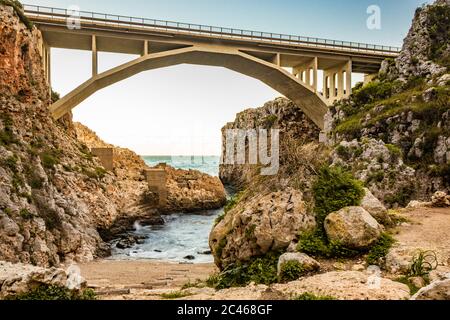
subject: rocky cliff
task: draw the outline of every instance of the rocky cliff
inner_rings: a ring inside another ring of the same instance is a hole
[[[285,152],[281,152],[280,166],[287,169],[287,164],[294,161],[284,154],[289,153],[292,157],[292,152],[287,152],[291,148],[295,148],[303,144],[307,144],[311,142],[318,142],[320,130],[305,115],[302,110],[289,100],[285,98],[278,98],[268,102],[262,107],[253,109],[248,109],[237,114],[235,121],[227,124],[222,129],[222,157],[225,158],[226,142],[226,134],[227,130],[242,129],[246,130],[271,129],[279,129],[281,148]],[[238,189],[242,189],[246,187],[250,184],[254,177],[259,175],[259,165],[232,165],[222,164],[220,167],[220,178],[226,184],[232,185]],[[246,150],[248,153],[248,145]]]
[[[57,265],[64,260],[88,260],[102,253],[105,248],[96,228],[109,225],[119,214],[117,193],[109,188],[115,178],[102,170],[100,163],[91,155],[87,147],[66,132],[62,125],[53,121],[48,110],[50,99],[50,89],[44,80],[41,52],[42,39],[38,30],[29,28],[23,24],[12,7],[1,5],[0,12],[0,164],[0,259],[15,262],[31,263],[42,266]]]
[[[87,128],[79,124],[73,124],[69,115],[59,122],[53,121],[48,109],[51,102],[51,91],[44,77],[42,54],[42,38],[40,32],[25,20],[19,8],[0,4],[0,229],[0,260],[27,263],[43,266],[55,266],[71,260],[84,261],[109,254],[109,248],[103,240],[108,240],[112,234],[124,232],[137,220],[152,223],[160,223],[161,219],[149,196],[144,171],[147,167],[142,159],[130,150],[117,147],[113,173],[106,171],[97,158],[91,154],[89,147],[109,146]],[[217,208],[225,202],[225,192],[220,180],[197,172],[180,172],[169,168],[169,210],[179,210],[188,211]]]
[[[450,51],[450,7],[448,1],[438,1],[434,4],[417,9],[410,31],[405,39],[401,53],[395,60],[389,59],[384,62],[377,78],[366,86],[358,85],[350,98],[336,103],[327,115],[327,129],[330,139],[330,144],[338,144],[335,154],[335,161],[343,163],[365,182],[371,190],[389,206],[404,206],[412,199],[428,199],[436,191],[450,189],[450,76],[448,72]],[[367,159],[366,148],[370,139],[372,145],[378,144],[378,152],[373,148],[371,154],[372,158],[380,158],[377,166],[373,160]],[[391,162],[383,153],[387,152],[399,161]]]

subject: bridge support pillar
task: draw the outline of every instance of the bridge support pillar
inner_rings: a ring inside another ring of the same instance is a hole
[[[318,59],[319,58],[315,57],[305,63],[302,64],[294,67],[293,70],[293,74],[303,82],[308,85],[311,86],[317,93],[318,79]]]
[[[144,43],[143,47],[143,51],[142,56],[145,56],[149,54],[149,44],[147,40],[145,40]]]
[[[98,59],[97,44],[97,40],[95,35],[93,35],[92,38],[92,75],[93,77],[97,75],[98,75]]]
[[[281,65],[281,54],[277,53],[273,56],[272,61],[272,63],[278,66],[279,68]]]
[[[92,147],[91,152],[94,156],[98,157],[103,166],[106,170],[111,171],[114,169],[114,164],[113,166],[114,160],[114,149],[112,148],[93,148]]]
[[[161,169],[159,168],[157,169],[149,169],[145,171],[147,181],[150,191],[158,195],[158,207],[162,208],[166,207],[167,203],[167,197],[168,195],[166,181],[167,183],[167,174],[164,168]]]
[[[348,97],[352,92],[352,76],[352,62],[350,59],[348,62],[338,65],[328,69],[324,70],[323,83],[323,94],[326,99],[331,103],[344,98]]]
[[[42,56],[43,63],[44,69],[44,76],[47,83],[51,86],[51,49],[48,45],[44,43],[43,45]]]

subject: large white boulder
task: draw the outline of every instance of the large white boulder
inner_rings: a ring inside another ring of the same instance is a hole
[[[330,214],[326,217],[324,225],[329,241],[335,241],[348,248],[359,249],[367,248],[376,242],[379,238],[383,229],[381,225],[362,207],[347,207]]]

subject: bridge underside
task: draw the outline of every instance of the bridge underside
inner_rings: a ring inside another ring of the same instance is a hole
[[[110,20],[106,14],[103,19],[82,17],[83,27],[71,30],[67,25],[68,13],[56,14],[43,13],[39,10],[27,12],[28,17],[38,26],[44,37],[42,56],[48,82],[50,83],[50,48],[88,50],[92,52],[92,78],[91,78],[50,107],[55,119],[59,119],[95,92],[110,85],[144,71],[181,64],[194,64],[224,67],[260,80],[296,103],[317,126],[323,129],[327,107],[337,100],[347,97],[351,94],[352,73],[374,74],[378,72],[381,62],[388,57],[396,57],[392,51],[385,51],[356,48],[349,45],[336,45],[332,43],[289,42],[282,39],[267,38],[264,34],[247,36],[243,30],[239,35],[222,32],[214,32],[212,28],[208,32],[191,29],[163,27],[131,22],[124,22],[120,20]],[[140,55],[137,59],[98,75],[98,51]],[[318,91],[318,70],[323,70],[323,92]]]
[[[194,46],[185,48],[145,55],[137,59],[100,74],[97,74],[51,106],[51,111],[55,119],[59,119],[87,98],[99,90],[144,71],[182,64],[190,64],[216,66],[224,67],[260,80],[287,97],[297,104],[314,123],[322,129],[324,125],[323,118],[327,110],[327,102],[311,88],[303,83],[296,77],[277,65],[259,59],[237,50],[219,50],[213,46]]]

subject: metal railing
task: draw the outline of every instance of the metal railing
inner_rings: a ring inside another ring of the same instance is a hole
[[[79,20],[81,24],[89,24],[97,26],[130,28],[148,31],[157,31],[174,32],[231,39],[235,39],[270,42],[268,43],[287,45],[298,45],[328,48],[361,52],[369,52],[390,55],[399,54],[400,48],[396,47],[326,39],[273,33],[212,26],[161,20],[134,17],[84,11],[80,11],[74,16],[70,10],[64,9],[24,4],[24,8],[25,14],[30,18],[44,18],[60,22],[63,19],[74,18]]]

